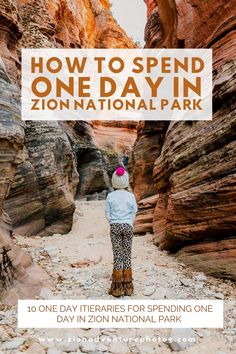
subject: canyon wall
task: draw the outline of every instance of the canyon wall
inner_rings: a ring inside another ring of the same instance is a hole
[[[204,47],[213,49],[213,122],[171,122],[163,138],[163,131],[158,131],[159,122],[145,122],[143,133],[139,134],[133,153],[133,176],[138,167],[142,166],[142,171],[149,170],[150,174],[146,176],[143,172],[138,180],[133,180],[136,196],[141,200],[150,194],[156,195],[156,206],[150,206],[149,221],[152,213],[152,226],[154,234],[154,241],[160,248],[174,252],[178,258],[188,264],[213,275],[236,279],[236,267],[235,263],[236,253],[236,176],[235,163],[236,135],[235,68],[236,48],[235,43],[236,35],[234,14],[235,10],[234,1],[220,1],[212,3],[197,1],[158,1],[146,1],[148,8],[148,19],[146,29],[146,47],[151,48],[160,47],[175,48],[173,47],[198,48]],[[157,129],[153,137],[153,143],[149,147],[154,153],[145,158],[146,148],[144,144],[146,138],[145,127],[151,131]],[[139,218],[139,226],[143,220]]]
[[[124,156],[128,156],[130,153],[137,137],[137,131],[138,121],[104,121],[99,120],[95,121],[92,121],[93,131],[93,139],[96,145],[101,147],[102,149],[113,152],[113,151]]]
[[[131,160],[129,164],[129,168],[131,176],[131,182],[138,204],[138,211],[134,227],[135,233],[140,234],[153,231],[152,222],[156,198],[155,196],[157,192],[153,180],[153,166],[157,156],[160,154],[168,124],[168,122],[157,122],[155,123],[147,121],[138,123],[137,139],[134,145],[131,156]]]
[[[95,147],[89,146],[78,150],[78,169],[80,177],[80,183],[78,187],[78,196],[83,197],[87,195],[87,199],[90,200],[104,199],[108,191],[112,191],[111,181],[111,177],[117,165],[123,164],[122,165],[127,166],[130,153],[137,135],[137,126],[138,122],[132,121],[92,121],[91,126],[92,130],[91,135]]]
[[[26,136],[24,148],[24,159],[17,169],[13,184],[5,204],[5,208],[12,220],[15,232],[25,235],[65,233],[71,229],[75,195],[84,196],[100,192],[103,199],[111,187],[109,177],[116,164],[122,161],[122,155],[127,156],[135,139],[135,128],[131,122],[124,122],[122,126],[118,126],[112,135],[112,123],[94,122],[94,125],[86,122],[26,122]],[[100,0],[87,1],[77,0],[70,1],[62,0],[53,2],[44,0],[37,1],[19,0],[0,1],[1,18],[0,23],[0,52],[2,56],[9,76],[18,86],[20,81],[20,70],[21,48],[134,48],[133,42],[119,26],[113,18],[108,1]],[[118,134],[121,140],[114,147],[112,141]],[[110,132],[106,137],[104,130]]]
[[[0,67],[0,88],[1,92],[0,105],[1,114],[0,123],[0,262],[0,299],[9,304],[16,303],[18,298],[32,298],[39,293],[40,289],[52,285],[49,277],[32,259],[26,251],[15,245],[13,234],[34,235],[38,234],[49,235],[56,233],[67,233],[71,228],[74,209],[74,199],[80,188],[84,188],[84,193],[93,193],[89,185],[84,187],[82,170],[86,171],[85,155],[89,154],[93,168],[88,171],[93,178],[90,182],[96,191],[109,190],[110,186],[109,176],[120,154],[128,154],[135,138],[135,130],[133,124],[128,122],[121,127],[117,127],[117,134],[124,134],[117,146],[112,145],[113,136],[104,137],[104,128],[107,124],[93,124],[86,122],[53,122],[47,121],[22,123],[20,119],[19,95],[21,60],[21,48],[134,48],[133,43],[112,17],[109,2],[105,0],[62,0],[54,1],[0,0],[0,55],[2,59]],[[97,180],[97,172],[102,173],[103,177]],[[108,163],[104,169],[104,158]],[[93,184],[94,179],[98,184]]]
[[[18,89],[11,81],[7,75],[2,60],[0,60],[0,299],[4,299],[4,303],[9,304],[16,303],[17,299],[26,297],[30,298],[37,294],[41,287],[48,286],[51,284],[49,277],[38,265],[34,263],[30,255],[24,250],[14,244],[12,237],[12,230],[11,221],[3,208],[4,204],[4,200],[8,194],[18,165],[24,160],[24,149],[25,127],[23,123],[20,119],[20,94]]]

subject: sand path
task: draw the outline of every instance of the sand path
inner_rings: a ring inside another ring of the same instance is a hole
[[[53,290],[43,289],[39,298],[48,299],[115,299],[107,294],[107,290],[110,284],[110,277],[112,269],[112,250],[109,235],[109,226],[104,217],[104,201],[92,202],[81,202],[76,202],[77,207],[74,217],[74,223],[71,232],[66,235],[55,235],[51,237],[34,237],[30,238],[18,237],[18,243],[25,246],[36,261],[44,267],[54,280],[55,284]],[[236,296],[235,285],[229,281],[219,280],[190,269],[177,261],[165,252],[160,252],[152,242],[152,235],[148,234],[140,237],[134,237],[132,262],[135,291],[131,298],[140,299],[225,299],[225,329],[186,329],[178,330],[177,334],[182,338],[187,337],[195,337],[196,342],[186,349],[184,353],[201,354],[225,354],[236,352],[235,340],[236,334],[236,305],[234,300]],[[130,353],[151,354],[157,353],[164,354],[183,349],[185,344],[181,343],[167,345],[164,340],[174,333],[169,329],[115,329],[109,329],[45,330],[41,329],[15,330],[16,324],[16,307],[4,312],[3,327],[3,333],[2,353],[18,353],[22,352],[55,354],[62,353]],[[84,338],[98,337],[107,339],[107,341],[97,343],[88,341],[82,343],[68,342],[68,338],[72,336]],[[112,338],[117,336],[133,338],[146,338],[144,343],[134,342],[109,342]],[[7,349],[6,345],[20,339],[25,340],[14,349]],[[53,340],[49,344],[47,338],[57,338],[64,338],[58,343]],[[79,262],[80,268],[72,268],[71,263]],[[149,342],[147,338],[156,338],[156,342]]]

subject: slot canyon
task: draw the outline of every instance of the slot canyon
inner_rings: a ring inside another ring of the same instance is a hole
[[[43,265],[61,242],[69,244],[71,235],[72,248],[81,245],[75,242],[75,236],[84,230],[87,239],[82,239],[81,247],[85,246],[88,258],[90,253],[88,245],[92,234],[96,234],[97,225],[103,217],[103,204],[108,192],[112,191],[111,176],[117,165],[124,165],[130,174],[130,184],[138,203],[138,211],[134,225],[135,239],[139,252],[134,261],[139,266],[137,257],[142,257],[142,246],[152,262],[160,261],[167,268],[177,266],[179,278],[187,272],[198,272],[204,277],[210,277],[209,284],[231,298],[230,290],[235,292],[236,265],[236,89],[235,2],[222,0],[212,2],[196,0],[145,0],[147,8],[147,20],[145,30],[145,48],[213,48],[213,121],[207,121],[62,121],[20,121],[21,48],[136,48],[138,44],[122,29],[114,18],[109,0],[0,0],[0,235],[0,297],[2,306],[15,306],[17,299],[35,298],[44,290],[54,288],[59,278],[57,271]],[[83,215],[89,220],[88,214],[90,207],[96,222],[91,231],[87,231]],[[70,263],[76,262],[78,256],[73,249]],[[98,238],[98,249],[103,252],[99,243],[104,241],[101,234]],[[169,353],[170,349],[165,346],[158,352]],[[55,267],[63,271],[63,267],[55,262]],[[69,251],[64,249],[62,253],[65,258]],[[221,336],[216,341],[227,341]],[[107,232],[107,227],[101,226],[102,231]],[[64,350],[60,352],[77,352],[74,350]],[[158,263],[154,275],[158,276]],[[228,346],[233,349],[233,339]],[[42,249],[46,243],[48,251]],[[61,286],[65,291],[66,284]],[[202,291],[199,287],[199,298]]]

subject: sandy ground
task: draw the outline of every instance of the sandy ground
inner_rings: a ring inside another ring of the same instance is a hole
[[[191,354],[221,354],[236,353],[236,294],[235,285],[231,281],[216,279],[190,269],[177,261],[165,252],[160,252],[152,242],[152,235],[148,234],[140,237],[134,237],[132,262],[135,291],[130,299],[224,299],[224,329],[184,329],[174,332],[169,329],[66,329],[59,330],[51,329],[17,329],[17,308],[13,307],[0,312],[0,333],[2,340],[0,353],[18,353],[25,352],[34,354],[85,353],[131,353],[150,354],[158,353],[163,354],[180,351]],[[43,289],[39,298],[46,299],[115,299],[107,294],[112,270],[112,250],[109,235],[109,226],[104,217],[104,201],[96,202],[76,202],[77,208],[74,217],[74,223],[71,232],[66,235],[55,235],[51,237],[34,237],[30,238],[18,237],[17,242],[28,250],[36,261],[47,271],[54,280],[55,286],[51,290]],[[165,340],[175,333],[180,338],[195,337],[195,343],[167,344]],[[69,342],[67,338],[73,336],[80,339],[99,338],[104,340],[97,343],[93,341]],[[71,268],[73,262],[81,262],[85,264],[82,268]],[[140,343],[140,338],[145,338],[144,343]],[[116,342],[113,338],[120,338],[120,342]],[[131,297],[123,297],[124,300]],[[56,338],[62,338],[57,342]],[[130,343],[125,342],[129,338]]]

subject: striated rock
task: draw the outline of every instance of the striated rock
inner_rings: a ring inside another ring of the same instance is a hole
[[[94,12],[96,20],[95,28],[97,32],[95,46],[95,48],[135,48],[136,46],[132,40],[132,39],[128,37],[124,30],[120,27],[114,19],[110,10],[110,4],[109,0],[91,0],[92,11]]]
[[[144,199],[138,202],[138,213],[137,213],[134,225],[134,233],[139,234],[144,234],[147,232],[153,232],[153,219],[155,206],[157,201],[158,197],[159,196],[155,195]]]
[[[5,203],[5,207],[11,217],[15,231],[24,235],[33,235],[41,233],[48,235],[55,233],[67,233],[71,228],[74,209],[74,198],[76,193],[81,196],[101,192],[110,190],[111,186],[109,178],[118,162],[123,163],[123,155],[127,157],[135,138],[135,125],[131,122],[116,125],[117,129],[111,134],[111,126],[115,122],[100,124],[85,122],[45,122],[26,122],[26,136],[24,152],[24,160],[18,167],[10,193]],[[33,48],[57,48],[128,47],[134,47],[133,43],[112,17],[109,2],[102,0],[94,0],[90,2],[79,0],[74,1],[61,0],[54,2],[43,0],[38,1],[20,0],[8,1],[0,4],[0,10],[2,14],[2,27],[0,22],[0,51],[3,55],[10,77],[19,82],[20,62],[18,58],[19,51],[22,47]],[[111,143],[118,134],[120,138],[115,146]],[[104,128],[110,136],[105,137]],[[77,170],[81,174],[79,187],[79,179]]]
[[[95,148],[90,148],[83,150],[78,155],[78,170],[80,174],[80,184],[77,192],[81,195],[91,194],[95,192],[99,192],[98,200],[101,198],[101,192],[104,191],[103,196],[104,199],[106,195],[105,191],[109,191],[112,189],[111,182],[111,177],[117,165],[122,165],[127,166],[132,148],[137,135],[137,121],[92,121],[92,138]]]
[[[12,219],[15,231],[24,235],[33,235],[42,232],[49,235],[55,233],[66,233],[71,229],[74,206],[74,199],[79,181],[77,167],[78,169],[78,151],[82,149],[97,149],[92,142],[92,128],[88,122],[27,122],[26,128],[25,161],[19,165],[14,180],[9,196],[5,202],[5,205]]]
[[[218,68],[223,64],[232,59],[235,58],[235,34],[236,36],[235,26],[236,20],[234,15],[235,13],[235,4],[233,0],[228,1],[220,0],[213,4],[208,3],[210,2],[192,1],[188,2],[184,0],[176,1],[176,9],[178,16],[177,37],[182,43],[185,48],[213,48],[213,55],[214,67]],[[190,18],[192,22],[191,27],[189,24]]]
[[[22,35],[22,30],[20,24],[20,20],[17,8],[12,0],[5,0],[0,2],[0,55],[4,61],[6,70],[7,72],[12,74],[11,76],[16,83],[19,79],[19,75],[18,71],[20,66],[20,62],[18,56],[16,48],[18,42]],[[11,72],[11,67],[18,69]]]
[[[96,192],[100,192],[104,190],[109,190],[111,186],[108,174],[108,161],[105,155],[101,151],[96,148],[90,148],[86,149],[82,149],[81,153],[78,156],[78,169],[80,176],[80,183],[78,187],[78,195],[83,196],[88,194],[92,194]]]
[[[169,123],[167,122],[155,122],[143,121],[139,123],[137,139],[132,150],[132,183],[135,195],[138,201],[146,198],[157,193],[153,183],[153,179],[152,174],[154,162],[156,158],[160,153],[163,142],[164,136]]]
[[[109,177],[119,159],[115,150],[127,154],[130,150],[134,137],[134,128],[132,124],[132,134],[127,126],[117,126],[118,134],[123,133],[119,143],[108,152],[103,150],[112,138],[104,140],[92,124],[84,122],[26,122],[25,129],[19,118],[19,95],[17,90],[11,83],[4,70],[1,68],[0,75],[1,96],[0,141],[1,150],[0,155],[0,252],[1,278],[1,298],[8,304],[16,303],[18,298],[32,298],[39,293],[41,288],[46,288],[52,284],[48,275],[35,263],[27,252],[14,245],[10,237],[11,222],[2,209],[3,199],[5,209],[11,218],[15,232],[25,235],[39,234],[50,235],[54,233],[67,233],[71,228],[74,209],[74,199],[79,181],[77,169],[81,172],[81,193],[101,192],[98,198],[104,197],[110,186]],[[54,2],[43,0],[38,1],[20,0],[0,1],[0,53],[3,57],[8,75],[19,85],[20,79],[20,51],[21,47],[34,48],[70,48],[92,47],[134,48],[133,43],[112,17],[109,2],[105,0],[95,0],[88,2],[80,0],[61,0]]]
[[[176,256],[181,262],[182,260],[188,265],[193,266],[203,271],[208,274],[211,274],[215,276],[220,277],[230,278],[236,281],[236,267],[235,263],[236,251],[236,242],[235,238],[229,238],[225,240],[211,241],[211,240],[201,243],[183,247],[180,251],[177,252]]]
[[[14,23],[21,28],[14,32],[19,32],[18,38],[21,33],[20,29],[23,30],[23,35],[20,41],[18,41],[18,49],[25,48],[121,48],[134,48],[135,44],[133,42],[121,28],[113,18],[110,8],[110,4],[108,0],[94,0],[90,1],[78,0],[59,0],[54,2],[47,0],[11,0],[6,1],[11,4],[11,8],[8,7],[10,16],[14,16]],[[18,18],[15,17],[18,12]],[[12,76],[14,73],[10,70]],[[10,28],[7,32],[11,32]],[[14,65],[11,66],[15,69]]]
[[[60,233],[67,233],[71,229],[73,218],[73,214],[75,207],[74,202],[78,181],[78,174],[76,168],[76,160],[67,136],[57,122],[27,122],[25,146],[27,151],[27,160],[23,164],[19,166],[13,186],[8,199],[5,204],[9,214],[12,219],[14,227],[20,234],[29,235],[42,231],[47,234]],[[13,205],[19,206],[15,209]]]
[[[177,23],[178,21],[176,8],[176,4],[175,0],[167,0],[169,1],[161,0],[144,0],[147,5],[148,12],[148,19],[145,30],[145,36],[146,48],[156,48],[160,47],[167,48],[173,48],[177,47],[180,43],[177,38]]]
[[[3,210],[3,201],[9,192],[10,188],[17,166],[22,160],[24,156],[22,152],[25,134],[24,131],[24,125],[20,120],[20,96],[17,88],[11,82],[6,74],[2,61],[0,63],[0,127],[0,218],[0,297],[1,301],[7,304],[15,304],[18,298],[28,297],[31,298],[39,292],[41,286],[49,286],[50,282],[47,273],[34,263],[30,255],[24,250],[19,247],[14,245],[11,236],[11,223],[7,215]]]
[[[138,122],[134,121],[119,121],[92,121],[94,140],[95,144],[101,148],[109,152],[115,152],[124,156],[128,156],[132,149],[137,136],[137,130]]]
[[[14,230],[16,233],[24,235],[33,235],[45,228],[45,222],[44,209],[42,201],[40,195],[38,183],[36,174],[34,168],[29,159],[28,151],[24,148],[24,161],[18,165],[10,191],[9,195],[4,202],[5,208],[11,218]]]
[[[233,236],[235,228],[235,213],[236,187],[234,158],[236,146],[235,141],[235,127],[236,123],[235,110],[235,102],[230,98],[234,73],[232,64],[227,63],[224,67],[226,82],[221,74],[221,83],[215,86],[214,103],[220,107],[216,111],[212,122],[197,122],[189,124],[188,122],[178,122],[171,124],[165,138],[161,154],[154,164],[154,182],[158,191],[163,194],[161,202],[157,204],[156,211],[159,216],[155,222],[154,227],[157,241],[163,249],[178,249],[187,242],[214,239],[214,241]],[[164,229],[161,215],[165,215],[168,220]],[[215,77],[215,82],[219,82],[219,76]]]
[[[171,48],[212,48],[214,54],[213,58],[215,67],[219,67],[223,63],[235,57],[235,18],[234,14],[235,10],[235,5],[233,0],[225,2],[224,0],[219,1],[213,5],[208,2],[179,0],[180,1],[171,0],[167,1],[163,0],[144,0],[147,5],[148,17],[145,33],[146,48],[156,48],[160,47]]]
[[[162,249],[178,252],[176,256],[182,261],[197,268],[214,275],[235,279],[236,271],[233,265],[236,255],[235,243],[236,207],[236,179],[235,175],[236,123],[235,86],[235,66],[236,48],[233,44],[235,40],[235,32],[234,1],[226,2],[220,1],[212,5],[198,1],[193,2],[179,1],[178,2],[157,0],[155,6],[154,1],[146,1],[148,8],[148,20],[146,30],[146,47],[207,47],[213,49],[214,71],[213,69],[214,85],[213,101],[214,113],[213,122],[172,122],[162,137],[158,150],[155,143],[150,144],[154,151],[155,158],[151,157],[153,169],[150,165],[150,160],[147,156],[143,157],[145,149],[141,142],[147,138],[145,132],[141,132],[135,145],[133,154],[133,177],[138,174],[137,165],[149,165],[151,170],[147,176],[141,172],[142,180],[133,178],[134,189],[139,199],[143,185],[145,193],[150,185],[151,195],[158,194],[153,220],[154,241]],[[159,122],[145,122],[150,126],[150,130],[155,129]],[[161,134],[157,131],[153,135],[153,140]],[[135,152],[138,156],[134,160]]]
[[[22,47],[54,47],[77,48],[85,47],[92,48],[133,48],[134,45],[132,41],[115,21],[110,10],[110,4],[108,0],[93,0],[89,1],[79,0],[61,0],[53,2],[46,0],[35,1],[25,0],[16,0],[25,30],[22,42]]]
[[[156,48],[161,47],[162,40],[161,33],[160,20],[157,8],[154,8],[154,11],[151,11],[149,15],[149,17],[147,23],[145,27],[145,38],[144,36],[145,42],[145,48]]]
[[[149,19],[151,15],[152,15],[154,11],[157,7],[157,5],[156,0],[144,0],[145,4],[146,2],[147,10],[147,18]]]
[[[162,193],[160,190],[157,196],[157,199],[153,215],[153,227],[154,239],[153,237],[154,244],[159,245],[161,237],[165,234],[166,230],[167,222],[167,215],[166,211],[168,199],[168,193]]]
[[[78,196],[91,195],[90,201],[93,197],[93,194],[98,192],[101,196],[101,191],[109,191],[112,189],[111,182],[111,176],[118,164],[122,164],[126,166],[129,158],[130,153],[136,137],[136,132],[137,122],[129,121],[92,121],[91,126],[92,130],[91,135],[94,146],[89,145],[78,147],[77,151],[78,165],[78,169],[80,176],[80,183],[78,187]]]
[[[126,166],[126,157],[122,155],[120,156],[114,151],[103,150],[95,146],[92,146],[87,148],[79,150],[77,155],[78,157],[78,167],[77,167],[80,177],[80,182],[77,189],[77,196],[78,198],[86,196],[88,200],[101,200],[106,198],[107,192],[112,191],[111,178],[113,173],[115,169],[118,165],[122,165]]]

